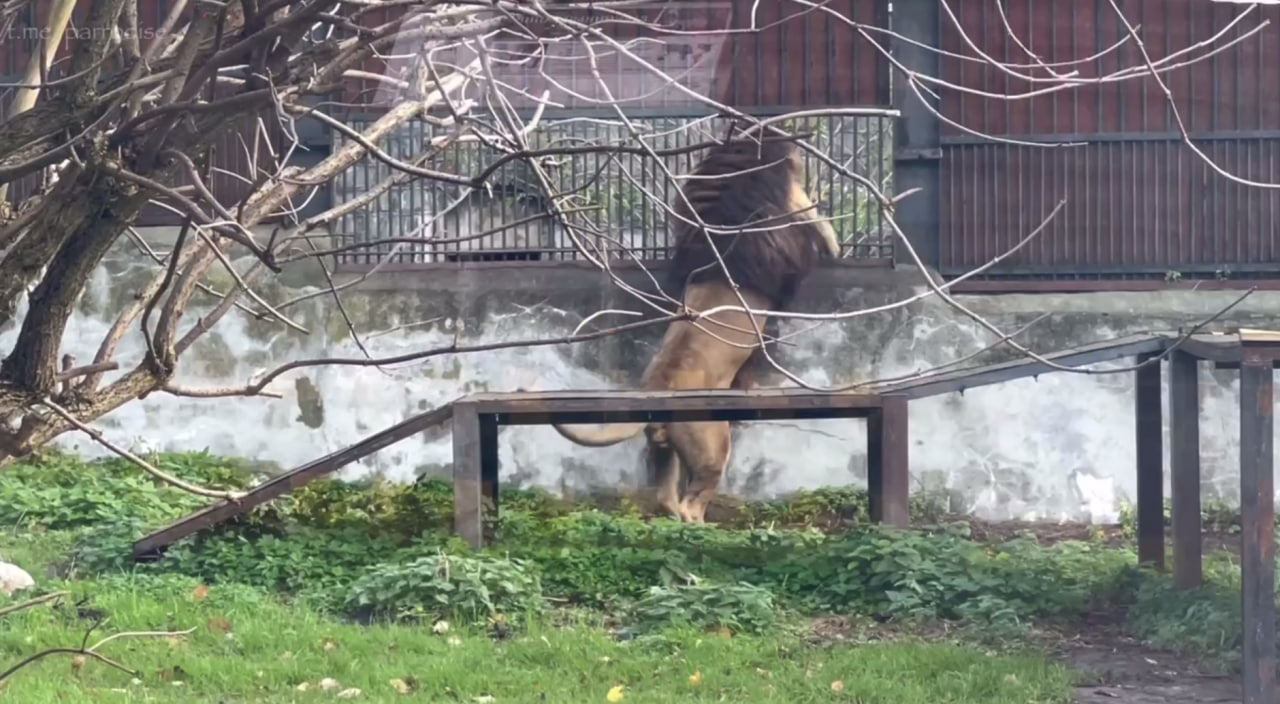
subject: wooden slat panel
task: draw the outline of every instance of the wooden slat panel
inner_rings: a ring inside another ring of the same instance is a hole
[[[989,272],[1031,273],[1035,270],[1161,272],[1208,268],[1209,272],[1221,265],[1264,267],[1280,260],[1280,189],[1254,187],[1221,176],[1182,143],[1170,141],[1099,142],[1083,146],[1052,149],[994,143],[945,147],[941,168],[944,215],[940,233],[943,268],[953,270],[976,267],[1005,252],[1034,229],[1063,196],[1068,202],[1040,236]],[[1279,138],[1206,141],[1198,145],[1219,167],[1241,178],[1270,183],[1280,182],[1280,142]]]
[[[942,112],[970,129],[992,135],[1057,135],[1172,131],[1178,128],[1162,90],[1148,75],[1104,84],[1088,84],[1031,98],[1007,99],[1059,84],[1017,45],[1019,41],[1043,59],[1061,73],[1076,69],[1082,79],[1097,78],[1124,68],[1143,67],[1146,61],[1131,38],[1114,50],[1102,53],[1129,34],[1109,3],[1079,2],[1075,0],[1021,0],[1003,3],[1014,38],[1006,30],[996,4],[983,0],[954,0],[948,5],[959,19],[960,30],[943,12],[943,49],[968,58],[943,60],[942,79],[969,89],[995,94],[991,97],[944,88]],[[1170,64],[1184,63],[1245,35],[1269,20],[1270,24],[1209,58],[1159,74],[1172,91],[1182,121],[1189,131],[1280,130],[1280,6],[1255,6],[1234,26],[1232,20],[1248,9],[1244,5],[1187,0],[1123,0],[1118,3],[1131,24],[1136,24],[1152,62],[1180,53]],[[1022,64],[1002,69],[977,58],[963,34],[985,54],[1004,64]],[[1209,40],[1229,26],[1225,34],[1208,46],[1185,53],[1184,49]],[[955,126],[943,125],[944,136],[957,137],[965,134]],[[1038,83],[1015,77],[1013,73],[1039,77]]]
[[[133,547],[133,555],[139,559],[154,559],[164,549],[175,542],[202,530],[231,519],[359,460],[417,433],[451,420],[454,406],[449,404],[417,415],[372,435],[355,444],[283,473],[252,489],[237,501],[222,501],[183,518],[136,541]]]

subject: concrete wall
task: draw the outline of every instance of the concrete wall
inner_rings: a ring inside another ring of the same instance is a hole
[[[99,423],[111,440],[165,450],[207,450],[291,466],[319,457],[418,412],[476,390],[619,388],[636,379],[662,330],[651,330],[570,347],[561,345],[446,356],[396,368],[345,366],[315,367],[287,374],[272,385],[284,399],[189,399],[156,394],[121,409]],[[913,402],[910,410],[913,487],[950,491],[954,508],[989,518],[1113,520],[1120,502],[1133,499],[1134,465],[1132,375],[1055,374]],[[585,316],[604,308],[641,309],[595,269],[511,266],[381,275],[343,293],[342,301],[371,355],[384,356],[458,343],[566,336]],[[909,306],[836,323],[785,322],[780,331],[795,334],[777,356],[804,380],[821,385],[902,375],[957,359],[987,346],[995,337],[932,297]],[[1046,313],[1051,314],[1019,338],[1033,349],[1050,351],[1131,332],[1174,329],[1214,313],[1238,294],[1183,292],[962,297],[964,304],[1008,331]],[[758,498],[827,485],[865,485],[865,441],[862,421],[748,422],[737,429],[726,491]],[[231,313],[183,358],[179,383],[200,387],[242,384],[254,374],[291,360],[320,357],[363,357],[330,294],[285,309],[309,334]],[[642,439],[603,449],[577,448],[547,427],[504,429],[500,455],[504,480],[569,492],[638,482],[643,475]],[[1205,369],[1201,379],[1205,496],[1237,502],[1237,400],[1234,374]],[[65,351],[90,360],[114,314],[155,268],[124,242],[96,275],[67,333]],[[908,272],[844,267],[815,274],[797,305],[812,313],[890,304],[923,289]],[[423,472],[447,472],[452,458],[447,428],[384,450],[343,475],[349,478],[375,472],[401,481]],[[1257,292],[1226,320],[1259,327],[1280,325],[1280,294]],[[258,289],[276,303],[321,288],[323,277],[303,266]],[[121,346],[120,361],[131,366],[144,349],[136,332]],[[68,434],[62,443],[94,455],[103,452],[90,441]],[[17,330],[0,330],[0,349],[9,349]],[[224,272],[210,277],[211,284],[224,287],[230,278]],[[626,279],[642,286],[645,278],[631,270]]]

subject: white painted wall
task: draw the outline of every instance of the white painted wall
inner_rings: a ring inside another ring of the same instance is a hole
[[[1134,497],[1131,374],[1100,376],[1053,374],[912,403],[910,410],[913,485],[953,490],[959,507],[986,518],[1115,520],[1120,501]],[[128,445],[168,450],[207,450],[292,466],[328,453],[414,414],[475,390],[606,388],[617,384],[572,364],[563,349],[542,347],[442,358],[394,370],[352,367],[313,368],[287,375],[272,385],[285,399],[188,399],[156,394],[119,410],[98,424],[110,439]],[[954,359],[986,346],[989,335],[933,303],[911,315],[839,328],[827,326],[794,339],[800,347],[789,355],[794,369],[810,382],[820,384],[894,376]],[[862,421],[755,422],[739,431],[725,490],[757,497],[828,485],[865,485],[865,441]],[[299,308],[297,317],[316,328],[310,338],[282,331],[265,340],[253,335],[243,317],[231,314],[183,361],[178,382],[192,387],[242,384],[256,372],[296,358],[362,355],[349,340],[330,340],[323,322],[333,305],[321,298]],[[502,477],[557,490],[635,482],[642,475],[642,438],[606,449],[578,448],[545,427],[504,429],[501,442]],[[1098,306],[1129,310],[1129,316],[1109,315],[1105,324],[1077,326],[1080,344],[1151,325],[1153,305],[1196,308],[1184,301],[1133,293],[1090,299],[1058,297],[969,298],[968,303],[999,322],[1046,309],[1079,318]],[[1237,395],[1232,374],[1215,374],[1202,369],[1202,438],[1205,496],[1237,501]],[[451,438],[444,432],[433,438],[412,438],[346,470],[345,477],[377,471],[397,480],[410,480],[422,467],[442,472],[451,460]],[[534,338],[568,332],[581,315],[545,308],[512,312],[465,325],[462,341]],[[456,320],[366,337],[373,355],[392,355],[449,343],[456,334]],[[111,321],[90,302],[70,323],[64,351],[89,360]],[[316,430],[300,422],[294,379],[309,377],[324,400],[324,425]],[[104,302],[130,278],[98,272],[89,297]],[[1060,327],[1022,338],[1038,348],[1066,343]],[[144,345],[135,333],[120,346],[122,366],[139,360]],[[1278,301],[1259,292],[1241,315],[1268,315]],[[67,434],[60,443],[95,456],[103,451],[85,438]],[[9,349],[17,330],[0,331],[0,349]],[[878,338],[865,333],[876,326],[894,326]],[[388,327],[415,322],[401,318]]]

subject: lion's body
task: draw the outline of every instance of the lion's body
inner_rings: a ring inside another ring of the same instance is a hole
[[[683,306],[692,313],[727,306],[757,310],[780,309],[790,303],[802,279],[822,258],[838,256],[839,245],[829,224],[816,218],[812,202],[803,189],[798,151],[792,142],[740,139],[710,148],[682,190],[689,203],[678,195],[674,198],[671,230],[674,242],[669,271],[670,282],[681,293]],[[701,522],[731,456],[729,421],[615,424],[592,430],[555,425],[562,436],[585,446],[608,446],[646,432],[649,460],[656,473],[659,504],[683,521]],[[764,315],[724,310],[697,321],[673,321],[642,377],[641,390],[709,390],[751,387],[749,360],[760,350],[758,333],[768,321]],[[708,244],[706,231],[693,223],[690,207],[711,228],[757,228],[739,233],[711,233],[719,259]],[[679,499],[680,466],[690,475],[683,500]],[[738,287],[737,292],[725,277],[726,269]]]

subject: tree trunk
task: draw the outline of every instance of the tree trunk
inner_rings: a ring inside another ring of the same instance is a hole
[[[63,206],[38,223],[18,246],[26,245],[27,265],[48,262],[48,269],[30,296],[30,313],[24,318],[18,339],[9,355],[0,366],[0,378],[17,390],[47,393],[53,389],[57,370],[56,364],[63,334],[76,302],[83,293],[93,270],[114,242],[133,221],[147,202],[147,195],[138,193],[137,188],[91,167],[63,188],[76,191],[77,196],[60,201]],[[16,301],[17,295],[11,289],[22,283],[16,281],[0,283],[0,301]]]

